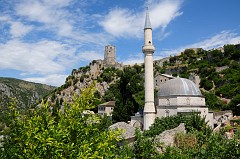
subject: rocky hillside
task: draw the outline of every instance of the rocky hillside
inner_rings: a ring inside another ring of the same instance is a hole
[[[224,45],[223,47],[216,49],[208,50],[204,50],[200,48],[191,49],[187,49],[176,56],[172,56],[161,60],[154,61],[154,75],[163,74],[167,74],[188,78],[193,75],[199,76],[199,85],[205,96],[207,104],[211,110],[217,110],[228,109],[226,104],[233,98],[240,94],[240,88],[239,84],[240,80],[239,72],[240,68],[240,49],[239,45]],[[124,100],[126,105],[133,105],[131,106],[137,109],[144,102],[144,94],[140,86],[141,84],[143,87],[143,80],[144,68],[142,64],[131,66],[106,66],[102,60],[93,60],[88,66],[77,69],[73,69],[72,74],[67,77],[65,84],[58,88],[49,96],[48,100],[54,103],[58,100],[60,104],[64,101],[71,102],[74,94],[79,94],[81,89],[89,85],[95,81],[97,90],[96,95],[103,100],[116,100],[116,104]],[[137,82],[139,86],[133,86]],[[128,102],[127,98],[130,98]],[[132,115],[135,112],[131,112]]]
[[[9,101],[14,98],[20,107],[21,106],[27,107],[35,104],[42,99],[51,92],[55,89],[55,87],[42,84],[34,83],[21,80],[12,78],[6,78],[0,77],[0,106],[4,107],[5,106],[7,105]]]
[[[111,84],[115,83],[115,81],[119,79],[119,75],[118,77],[119,71],[123,69],[123,67],[108,66],[104,65],[103,61],[101,60],[93,60],[89,65],[85,67],[81,67],[78,69],[73,69],[71,75],[69,75],[66,79],[65,84],[60,87],[59,87],[49,96],[48,100],[52,103],[56,102],[58,99],[62,105],[62,101],[71,102],[74,94],[79,94],[81,89],[82,89],[90,85],[94,82],[95,82],[95,86],[97,90],[96,94],[97,94],[98,97],[102,97],[105,95],[105,91],[108,89]]]

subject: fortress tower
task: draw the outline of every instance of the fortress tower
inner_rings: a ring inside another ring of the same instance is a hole
[[[111,45],[107,45],[109,46],[105,46],[104,59],[104,64],[107,66],[115,66],[116,64],[116,47]]]
[[[145,102],[143,115],[144,119],[144,130],[148,130],[149,128],[154,122],[156,114],[156,112],[154,104],[154,86],[153,67],[153,54],[155,50],[152,40],[152,30],[148,11],[147,11],[145,20],[144,35],[144,45],[142,49],[143,52],[145,56],[144,60],[145,68]]]

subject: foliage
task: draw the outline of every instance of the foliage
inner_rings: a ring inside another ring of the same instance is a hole
[[[94,102],[95,104],[94,92],[92,87],[90,87],[81,92],[81,96],[74,96],[74,103],[64,105],[64,113],[58,108],[52,110],[47,103],[36,109],[32,113],[31,111],[24,115],[21,115],[15,108],[14,104],[10,105],[9,118],[11,121],[7,129],[4,130],[4,144],[0,154],[2,158],[69,158],[121,158],[120,154],[118,154],[118,147],[117,143],[120,139],[118,137],[120,133],[119,131],[110,131],[103,126],[105,124],[102,118],[97,115],[89,113],[86,111],[95,107]],[[55,113],[51,112],[55,110]]]
[[[107,68],[103,70],[103,72],[100,77],[104,80],[103,81],[110,83],[114,78],[115,74],[117,70],[113,67],[107,67]]]
[[[206,104],[210,110],[224,110],[222,109],[226,108],[226,104],[225,106],[224,104],[215,94],[210,92],[211,93],[206,92],[202,92],[205,97],[206,101]]]
[[[233,114],[236,115],[240,115],[240,94],[237,95],[233,98],[232,99],[229,104],[229,107],[233,110]]]
[[[200,86],[204,88],[205,90],[209,90],[213,88],[213,86],[212,81],[207,80],[209,79],[204,78],[202,80],[201,78]]]
[[[183,149],[187,149],[195,147],[197,144],[197,139],[195,134],[189,133],[188,134],[178,133],[177,135],[176,133],[175,141],[176,147]]]
[[[176,127],[181,123],[185,123],[185,125],[187,132],[198,131],[204,131],[207,136],[211,131],[209,127],[207,125],[204,118],[202,118],[197,114],[193,112],[192,114],[188,115],[178,114],[180,115],[166,117],[160,118],[156,118],[154,123],[150,126],[149,130],[144,131],[144,135],[151,137],[153,137],[159,134],[165,130],[167,130],[172,129]]]
[[[34,105],[45,96],[55,89],[57,87],[50,86],[43,84],[34,83],[12,78],[8,78],[0,77],[0,83],[1,87],[5,87],[2,89],[0,89],[0,109],[6,109],[7,104],[13,99],[11,98],[15,98],[16,102],[17,105],[23,109],[32,106],[30,105]]]
[[[230,56],[234,53],[235,49],[235,46],[233,45],[224,45],[224,56],[227,57],[232,57]]]
[[[159,158],[174,158],[172,159],[180,158],[178,159],[187,158],[197,158],[206,159],[227,158],[239,158],[240,156],[240,150],[239,152],[240,145],[237,140],[236,138],[229,140],[228,140],[218,133],[214,133],[208,137],[203,145],[200,145],[195,143],[189,147],[181,146],[183,145],[176,147],[167,147],[166,150]],[[194,138],[195,133],[193,134],[186,134],[186,136],[191,136]],[[185,143],[189,140],[187,137],[187,141],[182,141]]]
[[[143,136],[142,131],[141,133],[139,129],[138,128],[135,132],[135,136],[136,140],[134,143],[133,147],[134,157],[137,159],[144,159],[157,158],[158,154],[159,155],[156,149],[154,141],[154,138],[145,138],[147,137]]]
[[[142,66],[134,65],[136,66],[131,67],[127,67],[120,73],[118,74],[120,75],[119,80],[115,82],[117,83],[111,85],[109,89],[106,92],[104,98],[107,101],[111,100],[115,100],[116,101],[116,105],[113,112],[113,120],[114,122],[121,121],[126,121],[130,120],[130,116],[131,116],[139,110],[139,109],[144,106],[142,105],[144,100],[143,85],[143,79],[141,75],[142,71]]]

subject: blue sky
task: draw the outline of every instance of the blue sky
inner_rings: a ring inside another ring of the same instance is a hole
[[[225,44],[236,44],[240,42],[240,14],[239,12],[240,0],[235,0],[146,0],[58,0],[0,0],[0,77],[12,77],[30,81],[58,86],[64,83],[66,76],[70,74],[73,69],[88,65],[93,59],[103,59],[104,46],[109,44],[117,46],[117,61],[127,64],[133,64],[143,61],[143,54],[141,50],[143,43],[143,30],[146,8],[149,7],[150,18],[153,29],[153,40],[156,50],[154,54],[154,59],[159,59],[171,55],[177,54],[187,48],[199,48],[210,49],[219,47]]]

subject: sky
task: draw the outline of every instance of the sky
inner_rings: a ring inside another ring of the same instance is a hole
[[[153,30],[153,43],[156,49],[154,56],[155,60],[175,55],[187,48],[202,48],[207,50],[220,47],[226,44],[235,44],[240,43],[240,14],[239,12],[240,0],[0,0],[0,77],[9,77],[56,86],[60,86],[64,83],[67,76],[71,74],[72,69],[76,69],[88,65],[92,60],[103,59],[104,55],[104,46],[109,45],[116,45],[117,61],[126,64],[131,64],[143,62],[144,56],[141,49],[143,44],[143,31],[146,9],[148,8],[151,23]]]

